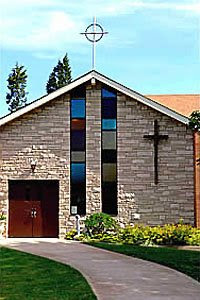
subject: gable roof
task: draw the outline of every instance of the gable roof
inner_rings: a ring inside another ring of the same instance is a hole
[[[161,104],[187,117],[189,117],[193,111],[200,110],[200,94],[167,94],[163,95],[146,95],[147,97],[152,99]]]
[[[14,112],[0,119],[0,126],[1,126],[27,113],[37,108],[68,92],[78,86],[93,79],[95,79],[103,83],[136,100],[164,114],[185,124],[189,123],[188,122],[188,118],[181,114],[155,101],[136,92],[113,80],[96,71],[92,70],[76,79],[69,84],[45,96]]]

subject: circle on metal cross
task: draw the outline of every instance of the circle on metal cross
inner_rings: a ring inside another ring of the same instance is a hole
[[[99,31],[90,31],[91,28],[94,28],[94,24],[91,24],[86,28],[85,33],[84,33],[88,41],[93,42],[93,43],[96,42],[100,41],[104,34],[105,34],[103,30],[102,26],[96,23],[95,25],[98,30],[99,28]],[[90,37],[91,36],[93,37]]]

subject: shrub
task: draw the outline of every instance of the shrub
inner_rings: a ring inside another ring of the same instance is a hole
[[[173,224],[167,224],[162,227],[159,226],[151,228],[151,241],[156,244],[161,245],[184,245],[187,243],[186,242],[185,238],[191,234],[193,229],[192,226],[188,225],[180,224],[175,225]]]
[[[0,221],[5,221],[6,219],[6,215],[4,213],[0,213]]]
[[[192,243],[198,245],[200,238],[200,230],[194,228],[190,225],[178,224],[177,225],[173,224],[167,224],[163,226],[154,226],[154,227],[138,225],[132,226],[128,226],[123,229],[120,229],[118,237],[118,241],[124,243],[128,244],[141,245],[141,244],[146,245],[152,245],[150,244],[159,245],[185,245],[190,243],[192,246]]]
[[[183,220],[177,224],[167,224],[163,226],[153,226],[155,227],[139,225],[129,226],[124,228],[120,228],[116,220],[110,216],[106,214],[102,213],[96,213],[86,218],[84,222],[86,227],[84,232],[79,236],[77,236],[77,232],[75,229],[71,230],[66,233],[66,239],[73,240],[71,239],[82,241],[100,241],[112,243],[130,244],[137,245],[200,245],[200,229],[194,228],[190,225],[183,224]]]
[[[189,236],[185,238],[186,242],[187,245],[198,246],[200,246],[200,229],[194,229],[193,233]]]
[[[132,244],[141,244],[145,243],[145,241],[149,239],[148,228],[147,226],[145,230],[145,228],[144,226],[140,226],[137,225],[133,226],[128,226],[123,229],[120,230],[120,237],[123,243]]]
[[[88,236],[93,236],[110,232],[114,232],[118,229],[118,225],[116,220],[110,216],[104,213],[95,213],[86,218],[86,220],[84,221],[86,229],[86,233],[90,235]]]
[[[68,240],[73,240],[76,235],[77,235],[77,231],[75,229],[71,229],[73,230],[67,231],[65,238]]]

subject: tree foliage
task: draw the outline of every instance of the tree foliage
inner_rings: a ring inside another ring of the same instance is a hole
[[[26,105],[27,101],[26,95],[29,94],[25,91],[27,82],[27,76],[26,72],[27,72],[23,65],[19,66],[17,62],[11,73],[9,75],[8,80],[7,78],[8,83],[7,88],[8,86],[9,91],[6,96],[6,102],[9,106],[9,108],[8,108],[10,112],[13,112]]]
[[[189,121],[189,129],[190,127],[193,131],[197,131],[200,132],[200,111],[194,111],[191,115]]]
[[[189,128],[191,129],[195,132],[196,132],[200,133],[200,111],[194,111],[191,115],[189,121]],[[199,164],[200,166],[200,158],[199,158],[196,161],[198,166]]]
[[[48,81],[46,85],[46,90],[48,94],[55,91],[60,88],[70,83],[72,79],[71,74],[71,69],[68,58],[67,54],[67,52],[62,61],[60,60],[59,60],[57,65],[54,67],[52,72],[49,77]]]

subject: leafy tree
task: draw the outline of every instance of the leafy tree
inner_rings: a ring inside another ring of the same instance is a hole
[[[26,105],[27,101],[27,97],[25,96],[29,93],[25,92],[27,79],[26,68],[25,70],[23,65],[19,66],[18,61],[7,79],[8,83],[7,88],[8,86],[9,91],[6,96],[6,102],[9,106],[9,108],[8,108],[10,112],[13,112]]]
[[[189,119],[189,129],[190,127],[193,131],[197,131],[200,132],[200,111],[196,111],[192,112],[192,113]]]
[[[198,132],[200,135],[200,111],[195,111],[190,115],[189,122],[189,128],[191,128],[194,132]],[[197,165],[200,165],[200,158],[198,158],[197,161]]]
[[[46,86],[46,90],[48,94],[70,83],[72,79],[71,74],[71,69],[68,58],[67,54],[67,52],[62,61],[59,60],[57,65],[53,69],[52,73],[50,74],[49,79]]]

